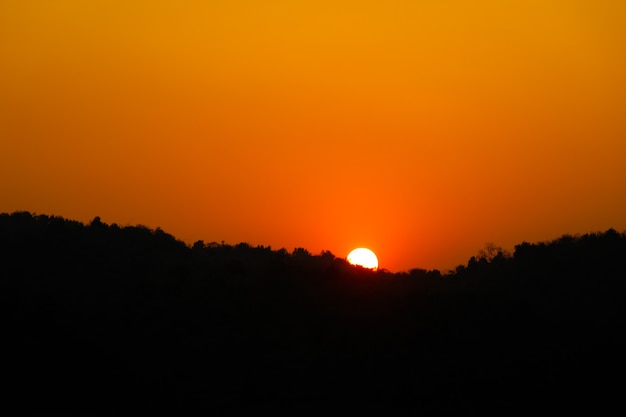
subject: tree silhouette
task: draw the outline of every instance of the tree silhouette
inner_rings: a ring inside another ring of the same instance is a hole
[[[548,242],[518,244],[512,255],[491,244],[450,274],[416,268],[406,272],[372,271],[353,266],[327,251],[315,255],[300,247],[291,251],[242,243],[234,245],[198,242],[188,246],[162,230],[144,227],[108,225],[96,216],[88,225],[54,216],[18,212],[0,215],[0,315],[7,362],[2,374],[5,407],[20,406],[24,414],[52,413],[177,411],[220,413],[239,408],[300,404],[325,410],[339,402],[350,406],[351,412],[404,408],[427,414],[474,414],[491,408],[523,413],[548,404],[565,411],[617,406],[621,395],[612,381],[625,371],[624,362],[626,307],[622,300],[626,284],[626,235],[609,228],[606,232],[564,237]]]

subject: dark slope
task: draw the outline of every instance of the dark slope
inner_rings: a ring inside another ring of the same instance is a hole
[[[514,255],[474,258],[448,275],[418,270],[407,273],[372,272],[350,266],[328,252],[314,256],[302,248],[291,253],[246,245],[206,245],[199,241],[191,248],[160,230],[102,224],[98,218],[88,225],[55,217],[16,213],[0,215],[0,297],[5,364],[2,373],[4,407],[19,406],[24,412],[127,413],[131,411],[191,411],[224,413],[246,409],[290,410],[295,413],[338,406],[347,411],[398,410],[422,411],[428,414],[475,414],[494,409],[508,414],[551,408],[558,411],[586,408],[596,410],[619,404],[624,363],[626,236],[614,231],[558,239],[550,243],[517,245]]]

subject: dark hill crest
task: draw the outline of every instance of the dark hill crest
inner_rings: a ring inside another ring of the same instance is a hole
[[[621,394],[613,381],[626,371],[624,360],[626,234],[610,229],[605,232],[561,237],[550,242],[518,244],[511,255],[499,250],[485,250],[448,274],[417,269],[407,272],[371,271],[351,266],[328,251],[315,255],[302,248],[291,251],[242,243],[234,245],[197,242],[190,247],[162,230],[138,226],[107,225],[96,217],[88,225],[59,217],[20,212],[0,215],[0,306],[8,366],[2,374],[5,404],[21,406],[25,413],[63,413],[182,410],[203,412],[286,407],[327,410],[338,402],[355,409],[388,411],[397,408],[427,413],[471,414],[491,409],[526,412],[547,404],[562,410],[592,410],[617,404]]]

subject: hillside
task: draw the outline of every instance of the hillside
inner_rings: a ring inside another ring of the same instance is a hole
[[[489,410],[520,414],[546,406],[558,411],[586,408],[597,411],[619,403],[624,365],[626,309],[623,299],[626,287],[626,235],[613,230],[576,236],[564,236],[550,242],[517,244],[513,254],[495,253],[475,257],[449,274],[417,269],[404,273],[376,272],[351,266],[328,251],[314,256],[304,249],[289,251],[246,245],[205,244],[199,240],[191,248],[160,229],[106,225],[97,218],[87,225],[58,217],[23,213],[0,214],[0,301],[6,362],[2,374],[4,406],[17,405],[24,413],[49,412],[110,414],[169,410],[228,413],[248,408],[325,410],[334,405],[348,409],[412,410],[432,414],[472,414]]]

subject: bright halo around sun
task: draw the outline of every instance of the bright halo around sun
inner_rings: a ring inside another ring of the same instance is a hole
[[[347,260],[350,264],[359,266],[370,269],[376,270],[378,267],[378,260],[374,252],[369,249],[365,248],[358,248],[351,251],[347,256]]]

